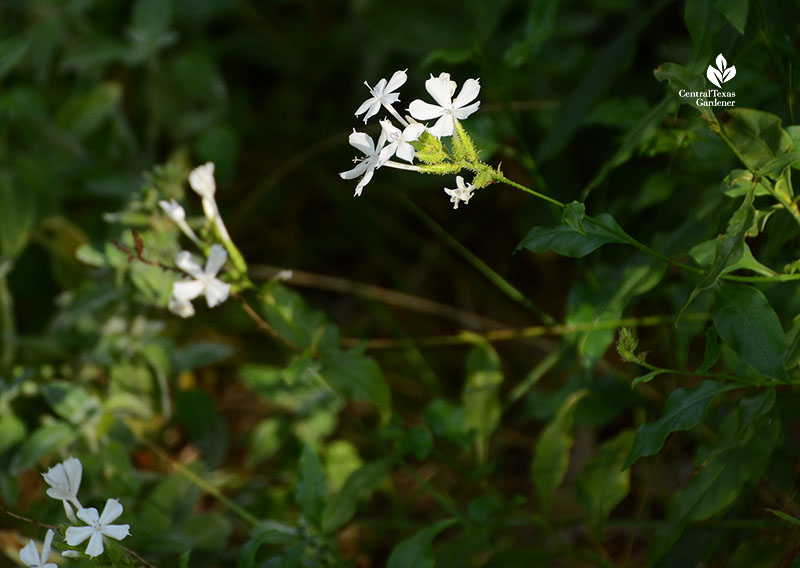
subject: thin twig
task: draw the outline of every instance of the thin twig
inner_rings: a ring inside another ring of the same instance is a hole
[[[349,294],[417,312],[452,320],[464,326],[473,327],[477,325],[483,328],[504,328],[509,326],[501,322],[474,313],[466,310],[414,295],[389,289],[379,286],[336,276],[316,273],[301,270],[291,269],[292,277],[288,280],[288,284]],[[250,267],[250,274],[255,278],[271,278],[280,272],[283,268],[267,265],[254,265]]]
[[[231,296],[239,303],[245,313],[256,325],[259,329],[271,337],[279,341],[294,351],[299,351],[298,347],[286,339],[255,311],[246,301],[242,296],[235,292],[231,292]]]

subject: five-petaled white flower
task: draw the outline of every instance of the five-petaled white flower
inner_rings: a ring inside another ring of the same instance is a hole
[[[372,96],[359,106],[355,113],[356,117],[365,112],[364,121],[365,125],[367,120],[378,113],[382,105],[388,108],[399,100],[399,96],[395,91],[406,82],[407,78],[406,71],[402,70],[394,73],[388,82],[384,77],[374,87],[370,87],[368,83],[364,83],[370,91]]]
[[[200,241],[185,220],[186,218],[185,210],[183,208],[175,199],[171,199],[171,201],[160,200],[159,204],[166,214],[179,228],[183,233],[199,246],[200,245]]]
[[[383,165],[384,161],[381,157],[381,151],[386,139],[386,133],[382,131],[378,140],[377,146],[369,135],[354,130],[349,137],[349,141],[350,145],[361,151],[366,157],[359,159],[357,165],[350,170],[339,174],[342,179],[353,179],[359,176],[363,176],[356,186],[355,195],[360,196],[363,189],[369,182],[372,178],[375,170]]]
[[[116,499],[108,499],[103,510],[102,514],[98,515],[98,511],[94,508],[88,508],[78,511],[77,516],[89,526],[81,527],[67,527],[66,532],[66,542],[71,546],[76,546],[89,539],[88,545],[85,552],[89,557],[94,557],[103,553],[104,549],[103,537],[107,536],[120,541],[130,534],[128,524],[120,525],[113,525],[109,524],[122,515],[123,507]]]
[[[452,135],[454,128],[454,119],[463,120],[476,111],[480,105],[480,101],[468,104],[477,98],[480,90],[479,79],[467,79],[457,97],[453,99],[457,86],[448,73],[442,73],[437,77],[431,76],[425,83],[426,89],[436,102],[437,106],[418,99],[413,101],[407,109],[416,120],[427,120],[438,119],[433,127],[429,128],[429,132],[438,138]]]
[[[202,199],[203,210],[207,219],[216,224],[223,241],[230,241],[230,237],[226,227],[220,215],[215,199],[216,185],[214,176],[215,166],[213,162],[209,162],[193,169],[189,176],[189,183],[192,188]]]
[[[80,510],[81,506],[77,496],[82,477],[82,465],[79,459],[70,457],[66,460],[48,469],[48,471],[42,475],[46,483],[50,486],[46,492],[49,497],[64,501],[66,506],[66,502],[72,501]]]
[[[451,197],[449,202],[454,203],[454,209],[457,209],[460,201],[462,201],[467,205],[473,194],[475,187],[472,183],[467,184],[466,185],[462,176],[457,176],[456,179],[457,188],[453,189],[444,188],[445,193]]]
[[[391,123],[389,120],[382,120],[380,123],[384,135],[388,143],[380,153],[380,159],[384,162],[388,160],[395,155],[400,158],[412,163],[415,155],[415,149],[409,142],[416,141],[425,130],[425,126],[419,123],[414,123],[410,124],[402,131]]]
[[[22,563],[31,568],[57,568],[56,563],[46,563],[50,554],[54,531],[50,528],[46,534],[43,545],[41,554],[40,554],[34,541],[30,540],[26,546],[20,551],[19,556]]]
[[[209,255],[204,269],[194,260],[188,251],[182,251],[177,255],[176,264],[178,268],[190,275],[194,279],[175,282],[169,304],[169,310],[182,317],[189,317],[195,313],[190,301],[204,294],[209,307],[214,307],[227,299],[231,286],[215,277],[227,260],[227,253],[222,245],[215,244],[210,247]]]

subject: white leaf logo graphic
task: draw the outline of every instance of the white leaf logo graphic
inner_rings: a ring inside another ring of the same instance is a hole
[[[735,66],[728,67],[727,62],[723,55],[720,52],[717,57],[715,62],[717,66],[716,70],[713,66],[709,65],[706,72],[706,76],[711,83],[720,88],[722,87],[722,84],[732,79],[736,74],[736,70]]]

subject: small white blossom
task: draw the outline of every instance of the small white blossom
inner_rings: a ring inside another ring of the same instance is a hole
[[[378,141],[377,146],[369,135],[354,131],[349,135],[349,141],[350,145],[361,151],[366,157],[359,159],[357,165],[350,170],[339,174],[342,179],[353,179],[359,176],[363,176],[356,186],[355,195],[360,196],[363,189],[369,182],[372,178],[376,169],[382,166],[385,160],[382,159],[380,154],[386,139],[385,133],[382,131]]]
[[[408,110],[413,117],[418,120],[428,120],[437,119],[436,123],[428,130],[432,135],[438,137],[451,136],[454,130],[454,119],[463,120],[476,111],[480,105],[479,101],[469,104],[476,99],[480,91],[479,79],[468,79],[464,84],[458,96],[453,100],[457,85],[450,77],[449,73],[442,73],[437,77],[431,76],[425,83],[426,89],[436,102],[436,106],[418,99],[411,103]]]
[[[204,269],[193,260],[190,253],[186,251],[182,251],[177,255],[176,264],[178,268],[190,275],[193,279],[180,281],[174,283],[169,305],[169,310],[182,317],[188,317],[194,314],[194,310],[191,304],[192,300],[203,294],[209,307],[214,307],[227,299],[231,286],[215,277],[227,260],[227,253],[222,245],[216,244],[211,246],[210,252]]]
[[[279,281],[288,281],[292,279],[293,275],[293,271],[290,269],[283,269],[278,272],[275,277]]]
[[[185,211],[181,205],[174,199],[170,201],[160,200],[159,204],[166,214],[179,228],[182,232],[194,242],[199,245],[200,241],[187,223]]]
[[[40,555],[34,540],[30,540],[26,546],[20,551],[19,555],[21,562],[30,568],[57,568],[57,565],[53,563],[47,563],[51,550],[51,546],[54,534],[53,530],[49,529],[46,534],[43,545],[42,550]]]
[[[419,136],[425,131],[425,126],[419,123],[414,123],[410,124],[402,131],[391,123],[389,120],[382,120],[380,123],[384,135],[388,143],[380,153],[380,159],[385,162],[395,155],[400,158],[412,163],[415,155],[415,148],[409,143],[418,140]]]
[[[45,493],[52,498],[62,500],[65,504],[65,509],[68,505],[67,502],[71,500],[80,510],[81,506],[77,496],[82,477],[82,465],[79,459],[71,457],[53,467],[49,468],[47,472],[42,474],[45,482],[50,486]]]
[[[462,176],[457,176],[456,179],[457,188],[453,189],[444,188],[446,194],[450,196],[450,202],[454,204],[454,209],[457,209],[460,201],[462,201],[467,205],[473,194],[475,187],[472,183],[467,184],[466,185]]]
[[[129,535],[129,525],[111,525],[110,523],[117,519],[123,512],[123,506],[115,499],[108,499],[103,510],[102,514],[98,515],[97,509],[93,508],[82,509],[77,513],[79,518],[89,526],[81,527],[67,527],[66,532],[66,542],[71,546],[77,546],[89,539],[88,545],[85,552],[89,557],[95,557],[103,553],[104,549],[103,537],[107,536],[120,541]]]
[[[207,163],[197,167],[189,174],[189,183],[192,188],[202,199],[203,210],[207,219],[216,225],[223,241],[230,241],[230,237],[226,227],[220,215],[215,199],[216,185],[214,176],[215,166],[213,162],[207,162]]]
[[[365,112],[364,121],[365,125],[368,119],[377,114],[382,106],[387,107],[387,111],[391,109],[391,105],[400,100],[399,96],[395,91],[406,82],[407,78],[406,71],[402,70],[394,73],[388,82],[384,77],[374,87],[370,87],[368,83],[364,83],[369,90],[372,96],[359,106],[355,113],[356,117]]]
[[[77,551],[73,550],[65,550],[61,552],[61,556],[67,558],[75,558],[79,557],[79,553]]]

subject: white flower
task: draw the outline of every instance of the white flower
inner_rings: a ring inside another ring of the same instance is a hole
[[[80,510],[81,506],[78,500],[77,495],[80,486],[82,475],[82,465],[79,459],[69,457],[68,459],[51,468],[49,468],[47,472],[42,474],[45,482],[50,486],[45,493],[52,498],[61,500],[65,502],[72,501]]]
[[[192,170],[189,176],[189,183],[192,188],[202,199],[203,210],[207,219],[216,225],[223,241],[230,241],[230,237],[226,227],[220,215],[215,199],[216,185],[214,175],[215,166],[213,162],[207,162],[206,164],[199,166]]]
[[[350,145],[361,151],[366,157],[359,159],[356,166],[350,170],[339,174],[342,179],[353,179],[359,176],[363,176],[356,186],[355,195],[360,196],[364,186],[366,186],[372,178],[375,170],[383,165],[384,161],[380,154],[386,139],[385,133],[382,131],[376,146],[372,138],[367,134],[354,131],[349,135],[349,141]]]
[[[388,82],[385,78],[380,79],[373,89],[368,83],[364,83],[373,95],[363,103],[360,106],[355,113],[356,117],[365,112],[364,121],[365,125],[367,120],[378,113],[382,105],[388,108],[393,104],[399,100],[399,95],[393,92],[405,83],[407,79],[406,71],[402,70],[394,73]]]
[[[457,209],[460,201],[462,201],[467,205],[473,194],[474,189],[475,191],[475,186],[471,183],[467,184],[466,185],[462,176],[457,176],[456,179],[457,188],[453,189],[444,188],[445,193],[451,197],[450,202],[454,204],[454,209]]]
[[[293,277],[293,271],[290,269],[283,269],[278,272],[275,277],[279,281],[290,281]]]
[[[182,232],[194,242],[199,245],[200,241],[185,220],[186,216],[185,211],[181,205],[174,199],[169,202],[160,199],[159,204],[166,214],[179,228]]]
[[[391,123],[389,120],[382,120],[380,123],[385,137],[388,143],[380,153],[380,158],[383,163],[395,155],[400,158],[412,163],[415,155],[415,149],[409,142],[416,141],[425,130],[425,126],[419,123],[414,123],[410,124],[402,131]]]
[[[71,546],[77,546],[89,539],[88,545],[85,552],[89,557],[96,557],[104,552],[103,536],[107,536],[120,541],[129,535],[129,525],[111,525],[110,523],[119,517],[123,511],[122,505],[115,499],[108,499],[100,516],[95,508],[82,509],[77,513],[79,518],[90,526],[80,527],[67,527],[66,532],[66,542]]]
[[[194,279],[175,282],[169,304],[169,309],[182,317],[188,317],[195,313],[190,301],[204,294],[209,307],[214,307],[227,299],[231,286],[215,277],[227,260],[227,253],[222,245],[216,244],[211,246],[208,258],[204,269],[192,259],[191,254],[186,251],[182,251],[177,255],[176,264],[178,268],[190,275]]]
[[[454,119],[463,120],[476,111],[480,105],[480,101],[468,104],[477,98],[480,90],[479,79],[468,79],[464,84],[458,96],[453,100],[457,86],[455,82],[451,81],[449,73],[442,73],[437,77],[431,76],[425,83],[426,89],[438,105],[431,104],[418,99],[411,103],[408,110],[413,117],[418,120],[425,120],[438,119],[429,132],[438,138],[452,135],[454,128]]]
[[[26,546],[20,551],[19,556],[22,563],[31,568],[57,568],[57,564],[46,562],[50,554],[54,531],[50,528],[46,534],[43,545],[41,555],[39,553],[36,545],[34,541],[30,540]]]

